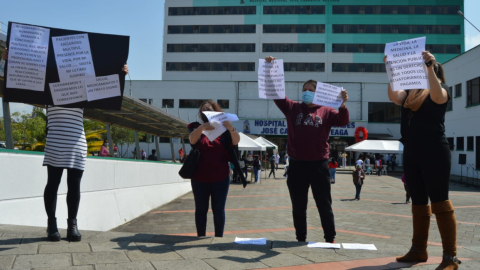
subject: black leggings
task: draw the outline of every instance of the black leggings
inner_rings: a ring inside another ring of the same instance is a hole
[[[439,143],[430,145],[416,145],[404,144],[404,171],[408,189],[411,196],[413,205],[427,205],[430,198],[431,203],[441,202],[448,200],[449,184],[451,165],[451,152],[448,144],[443,144]]]
[[[50,220],[56,217],[55,213],[56,211],[57,196],[58,190],[61,180],[64,168],[55,167],[51,166],[47,166],[48,176],[48,181],[44,193],[44,202],[47,215]],[[67,195],[68,217],[70,219],[76,219],[80,201],[80,184],[83,173],[83,170],[73,169],[67,169],[67,180],[68,190]]]

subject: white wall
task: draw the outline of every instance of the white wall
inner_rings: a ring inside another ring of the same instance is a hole
[[[454,137],[455,150],[452,151],[452,174],[465,176],[467,172],[465,166],[462,173],[461,165],[458,164],[459,154],[467,154],[467,166],[473,165],[475,168],[476,160],[476,153],[477,145],[475,145],[475,137],[480,136],[480,106],[467,107],[467,81],[480,77],[480,70],[478,66],[480,62],[480,46],[473,49],[445,63],[444,68],[447,84],[453,87],[453,110],[446,113],[445,125],[446,129],[446,137]],[[467,137],[474,136],[474,151],[467,151]],[[464,137],[464,150],[457,150],[457,137]],[[455,97],[455,85],[462,83],[462,95],[459,97]],[[469,168],[469,176],[473,176],[473,170]]]
[[[169,202],[191,190],[190,181],[180,178],[178,174],[181,165],[149,162],[117,160],[98,158],[87,158],[87,162],[81,185],[82,196],[78,216],[78,222],[80,230],[96,230],[105,231],[117,227],[157,207]],[[43,194],[47,179],[47,168],[42,166],[43,155],[27,154],[22,151],[12,153],[0,151],[0,164],[2,164],[2,175],[0,179],[0,224],[8,224],[38,226],[46,226],[47,222],[43,200]],[[67,184],[66,186],[66,170],[58,192],[57,211],[57,218],[59,227],[66,228],[67,211],[66,201]]]

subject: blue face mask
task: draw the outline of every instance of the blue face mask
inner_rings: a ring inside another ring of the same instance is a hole
[[[302,94],[302,99],[305,104],[307,104],[307,105],[312,103],[314,99],[315,93],[310,91],[304,91]]]

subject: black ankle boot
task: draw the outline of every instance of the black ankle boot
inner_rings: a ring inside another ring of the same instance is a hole
[[[56,218],[52,218],[52,219],[49,218],[48,220],[47,235],[48,240],[51,241],[55,242],[60,241],[61,237],[57,227]]]
[[[77,223],[77,219],[67,219],[68,228],[67,229],[67,240],[70,242],[77,242],[81,241],[81,235],[78,230]]]

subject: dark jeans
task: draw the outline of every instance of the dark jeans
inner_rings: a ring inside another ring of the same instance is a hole
[[[382,166],[378,167],[377,168],[377,176],[380,176],[382,172]]]
[[[439,144],[404,144],[404,171],[409,193],[412,196],[412,205],[427,205],[429,200],[433,203],[440,202],[448,200],[449,184],[451,165],[451,152],[448,144]]]
[[[215,237],[223,237],[225,222],[225,206],[229,188],[230,180],[228,176],[227,178],[219,182],[211,183],[205,183],[196,181],[192,179],[191,183],[194,196],[195,206],[195,220],[198,238],[206,235],[207,217],[207,213],[209,209],[209,202],[211,196],[211,202],[214,219]]]
[[[319,212],[325,240],[330,242],[333,241],[336,235],[334,217],[332,208],[331,187],[328,165],[328,160],[316,161],[300,161],[292,159],[289,165],[287,183],[292,203],[294,226],[296,230],[296,236],[298,241],[305,241],[307,236],[307,208],[309,187],[311,186],[314,199]]]
[[[248,172],[246,167],[242,169],[242,170],[245,175],[245,179],[247,179],[248,175]]]
[[[273,172],[274,178],[276,178],[275,173],[275,163],[272,162],[270,165],[271,165],[270,168],[271,166],[271,171],[269,175],[269,178],[272,174]]]
[[[45,208],[48,218],[52,219],[56,217],[56,212],[57,196],[58,190],[61,180],[64,169],[59,167],[47,166],[48,177],[47,184],[44,191],[44,202]],[[83,175],[83,170],[73,169],[67,169],[67,184],[68,188],[67,195],[68,219],[76,219],[78,211],[80,200],[80,185],[81,179]]]
[[[358,199],[356,198],[360,199],[360,196],[362,185],[358,184],[355,184],[356,192],[355,198]]]

